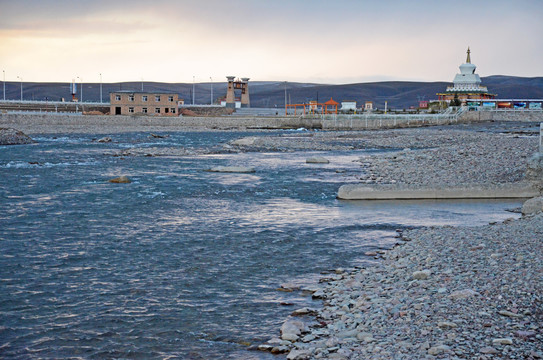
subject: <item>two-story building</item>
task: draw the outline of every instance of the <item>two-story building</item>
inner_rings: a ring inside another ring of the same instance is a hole
[[[127,91],[110,92],[110,115],[143,115],[166,116],[178,116],[178,94],[174,93],[160,92],[149,92]]]

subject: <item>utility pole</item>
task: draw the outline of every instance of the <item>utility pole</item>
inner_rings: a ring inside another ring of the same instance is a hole
[[[192,97],[192,105],[196,104],[195,103],[195,76],[193,76],[193,82]]]
[[[211,94],[210,105],[213,105],[213,86],[212,77],[210,77],[211,85]]]
[[[285,98],[284,103],[285,101],[285,111],[287,108],[287,83],[285,80],[284,86]]]
[[[21,89],[20,91],[21,101],[23,101],[23,78],[18,76],[16,77],[21,80]]]
[[[3,70],[3,99],[5,102],[6,98],[6,94],[5,79],[5,70]]]
[[[80,98],[81,96],[80,102],[83,102],[83,82],[82,78],[78,77],[76,78],[80,79],[80,84],[81,90],[80,88],[81,92],[80,90],[81,95]]]
[[[542,154],[543,154],[543,123],[540,123],[539,126],[539,153]]]
[[[102,103],[103,96],[102,95],[102,75],[100,72],[99,76],[100,74],[100,103]]]

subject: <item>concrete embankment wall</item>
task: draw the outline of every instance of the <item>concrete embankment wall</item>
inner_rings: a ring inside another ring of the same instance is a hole
[[[487,111],[468,111],[463,113],[458,117],[463,121],[471,122],[478,121],[509,121],[532,122],[543,122],[543,110],[489,110]]]
[[[543,111],[521,110],[500,110],[496,111],[466,111],[456,116],[453,114],[449,115],[437,114],[389,115],[346,115],[342,116],[328,117],[321,119],[322,125],[322,129],[329,130],[354,130],[377,129],[412,127],[443,125],[458,123],[465,123],[483,121],[510,121],[533,122],[543,122]]]
[[[254,129],[273,129],[296,128],[302,127],[309,128],[321,128],[320,120],[310,119],[303,119],[291,117],[237,117],[233,116],[217,117],[166,117],[144,116],[117,116],[95,115],[75,115],[50,113],[44,114],[21,114],[23,113],[11,114],[0,114],[0,125],[15,127],[18,125],[65,126],[75,125],[82,126],[147,126],[200,128],[221,129],[239,128]]]
[[[360,184],[350,184],[339,187],[337,198],[345,200],[427,200],[450,199],[504,199],[527,198],[535,197],[540,195],[540,191],[532,185],[526,184],[503,185],[499,187],[495,186],[463,187],[439,188],[406,189],[391,187],[381,188],[378,186],[371,186]]]
[[[426,115],[404,115],[398,116],[392,115],[388,116],[384,115],[377,116],[371,115],[369,116],[339,116],[332,118],[326,118],[321,120],[323,130],[365,130],[395,128],[418,127],[422,126],[443,125],[450,124],[459,122],[463,122],[463,120],[456,119],[452,116]]]

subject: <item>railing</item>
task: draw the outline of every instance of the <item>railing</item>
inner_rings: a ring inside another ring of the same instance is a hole
[[[62,111],[43,111],[27,110],[29,111],[23,110],[6,110],[5,112],[0,110],[0,114],[14,114],[35,115],[54,115],[69,116],[74,115],[76,116],[83,115],[83,113],[79,111],[74,112]]]
[[[72,106],[78,105],[101,106],[110,106],[110,102],[81,102],[61,101],[29,100],[0,100],[0,104],[12,104],[45,105],[60,105],[67,106],[65,105]]]

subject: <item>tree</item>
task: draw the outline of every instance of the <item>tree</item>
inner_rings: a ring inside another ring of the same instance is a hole
[[[458,95],[456,92],[454,95],[454,99],[452,100],[451,101],[449,105],[452,106],[459,106],[461,105],[461,101],[459,100]]]

